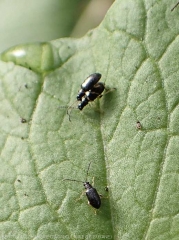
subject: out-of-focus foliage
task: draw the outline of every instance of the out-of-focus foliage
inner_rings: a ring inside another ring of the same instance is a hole
[[[1,52],[12,46],[19,44],[40,41],[48,41],[56,39],[62,37],[66,37],[70,36],[72,32],[74,37],[83,35],[90,29],[97,26],[100,23],[113,0],[95,0],[91,1],[87,0],[40,0],[28,0],[30,1],[18,0],[0,0],[0,14],[1,18],[0,25],[0,52]]]

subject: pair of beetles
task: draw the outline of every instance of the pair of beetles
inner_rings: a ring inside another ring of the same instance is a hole
[[[81,101],[80,102],[78,105],[78,109],[81,110],[91,101],[94,101],[96,98],[101,97],[103,96],[101,95],[105,88],[105,84],[103,82],[99,82],[101,75],[100,73],[94,73],[89,76],[86,79],[82,84],[77,96],[77,101]],[[82,181],[70,179],[63,179],[66,180],[71,181],[82,182],[86,190],[86,194],[88,201],[89,204],[93,207],[97,209],[99,209],[101,205],[101,201],[100,196],[97,191],[87,180],[87,178],[91,162],[90,162],[87,170],[86,179],[85,181]]]
[[[101,95],[105,88],[105,84],[103,82],[99,82],[100,78],[101,78],[101,74],[99,73],[94,73],[92,74],[86,78],[86,79],[82,84],[78,94],[76,98],[78,99],[76,100],[81,102],[78,104],[78,108],[79,110],[83,110],[83,109],[90,101],[94,101],[97,98],[99,98],[103,96]],[[69,121],[71,121],[70,116],[69,109],[72,108],[73,103],[69,108],[68,107],[67,113],[69,116]]]

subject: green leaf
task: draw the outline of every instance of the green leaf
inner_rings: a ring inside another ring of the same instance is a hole
[[[0,225],[0,237],[9,239],[126,239],[177,240],[179,232],[179,183],[178,174],[179,164],[178,157],[179,131],[178,122],[179,118],[178,109],[179,72],[178,67],[179,52],[178,43],[178,8],[171,12],[173,5],[166,0],[154,2],[153,0],[146,1],[116,0],[108,12],[101,25],[80,39],[61,39],[47,43],[24,45],[9,49],[1,55],[0,70],[0,111],[1,134],[0,138],[1,156],[0,180],[1,184]],[[110,88],[117,88],[80,111],[71,109],[71,123],[64,107],[74,103],[81,84],[87,76],[94,72],[101,72],[102,80]],[[99,193],[108,198],[102,198],[102,206],[95,216],[94,210],[87,204],[86,196],[80,197],[84,185],[77,182],[62,181],[67,178],[85,181],[87,168],[91,161],[88,179],[91,184],[94,176],[95,186]],[[137,121],[141,123],[141,129],[136,127]],[[105,185],[109,185],[109,192],[105,192]],[[23,123],[22,118],[28,122]]]

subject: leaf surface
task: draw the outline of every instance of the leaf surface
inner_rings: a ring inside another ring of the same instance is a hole
[[[0,227],[0,233],[8,239],[63,239],[131,239],[174,240],[178,239],[179,230],[179,183],[178,174],[179,164],[178,157],[179,151],[178,102],[179,78],[178,65],[178,14],[179,8],[172,12],[169,10],[174,6],[166,1],[116,0],[108,12],[101,25],[80,39],[61,39],[47,43],[38,44],[22,45],[8,50],[1,55],[0,70],[0,85],[1,159],[0,180],[1,184]],[[81,111],[72,109],[71,116],[71,122],[69,122],[65,107],[74,104],[80,86],[87,76],[95,72],[99,72],[103,75],[101,80],[110,88],[116,87],[115,91],[110,92],[86,107]],[[77,182],[62,181],[67,178],[85,181],[87,168],[91,161],[88,179],[91,183],[94,177],[95,189],[106,198],[102,199],[102,206],[96,215],[91,207],[87,205],[87,200],[85,196],[79,199],[84,185]],[[141,125],[141,129],[135,128],[138,120]],[[26,119],[27,123],[22,123],[22,118]],[[108,184],[109,192],[104,191]]]

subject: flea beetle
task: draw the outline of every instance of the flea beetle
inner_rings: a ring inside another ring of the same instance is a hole
[[[101,78],[101,74],[99,73],[94,73],[90,75],[89,75],[83,83],[82,82],[81,89],[80,88],[79,92],[77,96],[77,100],[79,101],[82,101],[82,97],[86,96],[85,95],[85,91],[86,92],[92,89],[95,85],[100,79]]]
[[[82,100],[80,104],[78,105],[78,109],[81,110],[91,101],[93,101],[98,97],[102,97],[101,93],[103,92],[105,88],[104,83],[100,82],[96,84],[95,84],[91,90],[86,92],[85,96]]]
[[[99,195],[97,191],[87,180],[87,178],[91,162],[90,161],[87,171],[85,183],[84,181],[75,180],[71,179],[64,179],[62,180],[74,181],[78,182],[82,182],[85,189],[86,189],[85,193],[86,191],[86,196],[88,200],[88,204],[89,204],[93,207],[97,209],[99,209],[101,205],[101,200]]]
[[[83,82],[76,98],[77,98],[77,101],[81,101],[80,102],[78,106],[78,109],[81,110],[87,105],[89,101],[93,101],[98,97],[100,97],[101,93],[104,91],[105,87],[104,88],[104,83],[98,82],[100,79],[102,75],[99,73],[94,73],[90,75],[89,75],[84,82]],[[71,111],[69,111],[70,107],[71,109],[74,107],[72,107],[74,103],[72,105],[68,107],[67,112],[67,113],[69,116],[69,121],[71,121],[70,116]]]
[[[94,73],[89,76],[88,76],[86,80],[82,83],[80,91],[78,93],[77,97],[77,101],[80,101],[77,108],[80,110],[84,110],[83,109],[90,101],[94,101],[95,99],[99,97],[99,98],[102,97],[102,94],[105,89],[105,83],[101,82],[98,82],[102,75],[99,73]],[[67,113],[69,116],[69,121],[71,121],[70,116],[72,110],[70,111],[68,110],[74,108],[72,107],[74,103],[72,105],[68,107],[67,112]],[[114,88],[107,90],[106,94],[116,89]]]

